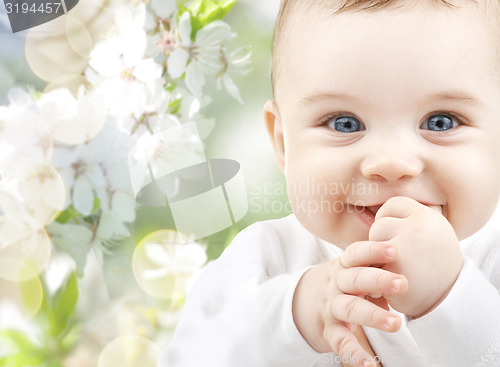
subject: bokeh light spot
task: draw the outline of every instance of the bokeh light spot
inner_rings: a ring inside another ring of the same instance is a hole
[[[85,58],[89,55],[92,50],[93,46],[92,38],[84,24],[74,17],[67,15],[66,17],[65,28],[68,41],[73,50],[79,55]]]
[[[144,367],[156,367],[160,356],[160,349],[151,341],[143,337],[131,335],[127,335],[116,339],[105,348],[101,354],[98,363],[98,367],[135,367],[139,366]]]
[[[167,299],[176,303],[182,302],[195,276],[206,261],[206,253],[204,247],[197,243],[190,241],[187,236],[173,230],[160,230],[145,237],[136,248],[134,254],[132,264],[135,277],[140,287],[148,294],[160,299]]]
[[[40,274],[46,267],[50,261],[51,251],[51,241],[47,233],[42,225],[34,219],[25,214],[19,213],[11,213],[0,216],[0,259],[3,259],[10,263],[7,267],[15,266],[24,263],[29,264],[33,269],[36,274]],[[10,269],[15,274],[23,274],[20,270]],[[14,280],[27,280],[22,278],[20,279],[15,278]],[[31,274],[28,271],[26,275]],[[12,258],[12,261],[7,261]]]
[[[60,174],[54,167],[47,163],[28,160],[20,161],[17,166],[13,167],[9,174],[16,182],[18,195],[13,195],[6,192],[0,192],[0,205],[5,213],[11,213],[15,212],[28,214],[35,219],[42,225],[47,225],[53,221],[64,206],[66,193],[63,180]]]
[[[60,17],[38,27],[34,30],[30,30],[26,36],[25,51],[26,59],[33,72],[41,79],[47,81],[52,81],[65,74],[77,74],[82,72],[86,67],[88,63],[87,58],[83,57],[74,50],[67,36],[64,17]]]
[[[78,90],[81,86],[87,87],[89,84],[87,80],[83,75],[79,74],[67,74],[59,77],[53,80],[47,84],[43,92],[44,94],[54,90],[62,88],[66,88],[76,97]]]
[[[34,269],[29,265],[24,262],[13,259],[8,259],[0,258],[0,290],[0,302],[9,300],[15,304],[24,316],[28,318],[34,316],[40,309],[43,299],[43,288],[39,277]]]

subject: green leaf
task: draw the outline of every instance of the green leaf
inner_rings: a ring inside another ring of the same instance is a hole
[[[67,352],[71,350],[76,344],[80,339],[81,335],[81,329],[80,325],[76,324],[71,327],[60,341],[60,347],[63,351]]]
[[[63,334],[67,327],[68,321],[73,313],[78,297],[78,290],[77,286],[76,273],[72,272],[61,287],[57,291],[55,295],[51,298],[45,286],[44,289],[44,295],[40,310],[36,316],[35,319],[42,330],[47,335],[55,338]]]
[[[167,85],[165,85],[164,89],[167,91],[171,92],[175,90],[177,87],[178,86],[176,82],[174,81],[169,82]]]
[[[20,349],[27,349],[36,347],[32,340],[28,338],[25,334],[18,330],[12,329],[6,329],[0,331],[0,339],[4,339],[6,340]]]
[[[223,19],[235,4],[237,0],[223,0],[219,1],[215,0],[195,0],[187,9],[191,16],[191,24],[192,30],[191,37],[194,41],[197,32],[202,28],[214,21]]]
[[[65,210],[59,213],[59,214],[55,220],[56,221],[63,224],[67,223],[70,219],[79,217],[82,215],[71,205]]]
[[[13,359],[17,366],[21,367],[30,366],[38,366],[46,361],[47,356],[44,350],[40,349],[34,349],[26,350],[26,349],[19,352]]]
[[[97,196],[95,197],[94,198],[94,203],[92,211],[92,213],[96,212],[99,208],[100,210],[100,200]]]
[[[195,0],[189,5],[188,9],[193,16],[197,17],[201,11],[203,4],[205,0]]]
[[[56,221],[62,224],[68,223],[67,222],[71,219],[75,219],[79,217],[82,217],[82,214],[75,209],[71,204],[67,209],[59,213],[55,220]],[[100,209],[100,199],[96,197],[94,199],[93,207],[91,213],[95,213],[96,211]]]
[[[226,0],[217,4],[217,6],[211,7],[210,10],[205,12],[200,18],[203,26],[207,25],[212,22],[218,20],[222,20],[229,12],[236,2],[236,0]]]
[[[10,343],[14,348],[15,352],[8,356],[0,359],[1,366],[11,366],[15,367],[34,366],[42,364],[46,358],[46,354],[44,350],[38,346],[27,336],[19,330],[8,329],[0,331],[0,339],[2,339],[8,344]]]
[[[34,319],[39,326],[45,334],[49,334],[48,333],[50,329],[50,324],[48,316],[50,308],[48,291],[44,284],[42,282],[43,288],[43,297],[41,305],[38,313],[36,314]]]
[[[203,26],[200,19],[199,18],[194,16],[191,13],[190,19],[192,31],[191,32],[191,40],[195,40],[196,35],[197,33]]]
[[[52,301],[52,310],[49,319],[51,322],[51,329],[50,334],[54,336],[60,335],[66,329],[69,319],[75,308],[78,297],[77,277],[75,272],[72,272],[66,280],[66,281],[56,293]]]
[[[171,102],[170,101],[168,112],[170,114],[174,114],[174,115],[178,113],[180,109],[182,102],[182,97],[178,99]]]

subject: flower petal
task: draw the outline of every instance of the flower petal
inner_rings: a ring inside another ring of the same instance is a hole
[[[185,12],[179,19],[178,30],[181,43],[181,44],[186,45],[190,45],[191,43],[191,32],[192,30],[190,20],[190,16],[189,12]]]
[[[138,64],[143,57],[146,49],[147,43],[146,32],[142,29],[130,29],[122,36],[125,41],[123,47],[123,60],[125,68],[130,68]]]
[[[161,267],[163,268],[151,269],[145,269],[142,274],[142,278],[147,280],[163,278],[164,277],[170,273],[170,270],[166,267]]]
[[[171,256],[167,253],[166,249],[163,245],[156,243],[148,243],[144,245],[144,249],[145,253],[149,260],[153,261],[155,264],[159,265],[168,266],[171,261]]]
[[[197,32],[195,44],[200,47],[208,47],[217,45],[223,42],[227,34],[230,30],[230,26],[222,21],[214,21],[201,29]]]
[[[113,211],[117,214],[120,220],[127,222],[132,222],[135,218],[135,202],[134,198],[130,195],[124,192],[114,192],[112,200],[112,207]]]
[[[90,215],[92,211],[94,203],[94,197],[92,188],[87,179],[81,177],[77,179],[74,182],[72,199],[74,208],[83,215],[86,216]]]
[[[167,69],[169,74],[173,79],[177,79],[181,77],[184,73],[186,69],[186,65],[188,61],[189,57],[189,53],[182,49],[178,48],[172,52],[167,61]]]
[[[197,97],[201,97],[202,93],[202,89],[205,83],[205,77],[201,67],[195,62],[191,62],[186,69],[186,76],[185,80],[187,88]]]
[[[102,240],[110,240],[119,237],[129,236],[130,234],[126,226],[117,217],[117,213],[114,211],[110,211],[108,212],[103,212],[99,221],[99,224],[97,232],[97,236]]]
[[[152,0],[151,2],[151,6],[154,12],[160,17],[164,19],[169,18],[174,12],[177,8],[176,0]]]
[[[96,44],[90,55],[89,65],[97,72],[102,75],[109,77],[116,75],[123,69],[123,63],[121,57],[121,45],[118,39],[107,39]]]
[[[224,86],[229,94],[236,100],[241,104],[243,104],[243,101],[241,97],[239,89],[232,79],[226,74],[225,73],[222,77],[222,81]]]
[[[138,63],[133,72],[133,75],[139,80],[145,83],[153,82],[161,77],[162,71],[162,67],[152,59],[143,59]]]

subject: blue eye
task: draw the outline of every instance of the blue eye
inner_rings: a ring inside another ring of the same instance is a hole
[[[433,115],[426,121],[422,124],[421,128],[433,131],[446,131],[451,129],[458,125],[451,117],[444,115]]]
[[[344,133],[350,133],[357,132],[364,129],[363,125],[355,118],[351,116],[340,116],[342,117],[335,118],[330,121],[328,125],[338,131]]]

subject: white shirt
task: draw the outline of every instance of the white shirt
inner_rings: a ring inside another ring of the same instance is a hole
[[[188,298],[172,341],[161,357],[158,367],[261,367],[272,366],[303,367],[341,366],[340,357],[333,353],[321,354],[312,349],[299,333],[292,319],[292,298],[299,279],[309,267],[342,255],[341,249],[309,233],[292,214],[284,218],[255,223],[239,233],[220,258],[209,264],[197,281]],[[480,231],[459,243],[465,258],[464,266],[454,286],[444,301],[435,309],[423,317],[410,321],[401,314],[403,325],[397,333],[389,333],[363,326],[368,340],[384,367],[419,367],[423,366],[460,367],[500,366],[500,206],[491,219]]]

